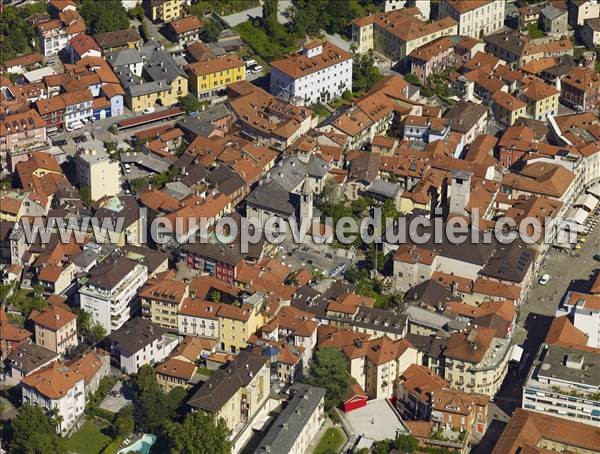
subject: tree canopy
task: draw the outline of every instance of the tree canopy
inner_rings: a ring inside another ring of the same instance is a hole
[[[324,388],[326,390],[325,401],[325,408],[328,410],[341,404],[349,387],[354,382],[346,368],[346,363],[342,353],[339,349],[328,347],[317,350],[311,364],[310,375],[308,379],[310,384]]]
[[[39,49],[39,45],[37,37],[33,27],[28,24],[25,19],[29,16],[35,13],[47,13],[46,5],[42,2],[38,3],[33,3],[17,7],[5,4],[0,19],[0,64],[21,54],[29,53]]]
[[[139,370],[137,374],[132,377],[131,382],[135,395],[134,398],[134,416],[136,427],[142,431],[156,434],[160,436],[166,433],[167,427],[172,420],[178,417],[177,411],[185,398],[186,392],[184,388],[178,387],[169,392],[165,392],[156,381],[156,377],[152,367],[148,365],[144,365]]]
[[[113,431],[115,437],[123,437],[128,435],[133,432],[134,428],[134,421],[133,408],[131,405],[127,405],[120,410],[115,418],[113,425]]]
[[[374,55],[370,52],[362,55],[354,54],[353,75],[353,91],[365,91],[369,89],[377,82],[381,79],[381,75],[374,63]]]
[[[86,22],[89,32],[93,35],[99,33],[121,30],[129,28],[129,19],[127,13],[120,0],[104,0],[100,2],[95,0],[82,0],[78,10]]]
[[[299,34],[304,34],[315,35],[325,30],[329,33],[334,33],[343,34],[347,29],[348,24],[358,17],[365,15],[374,8],[369,0],[348,0],[344,1],[334,0],[294,0],[295,9],[293,13],[293,20],[294,26]]]
[[[11,422],[12,439],[9,445],[10,452],[19,453],[35,454],[62,453],[66,452],[62,437],[57,435],[55,427],[57,422],[46,415],[40,407],[26,404],[19,408],[19,415]]]
[[[231,443],[229,439],[230,431],[221,417],[218,421],[213,416],[198,412],[188,414],[182,423],[173,423],[169,426],[166,437],[172,454],[228,454],[231,450]]]

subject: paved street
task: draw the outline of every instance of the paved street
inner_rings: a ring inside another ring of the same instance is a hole
[[[489,453],[501,433],[504,426],[515,409],[521,407],[522,388],[539,347],[544,340],[557,308],[563,296],[570,290],[588,290],[590,279],[600,267],[600,263],[594,260],[593,256],[599,249],[595,242],[600,242],[600,224],[586,237],[586,242],[579,252],[580,256],[571,256],[559,251],[550,251],[519,313],[517,331],[515,335],[515,343],[522,346],[524,351],[520,366],[510,369],[499,392],[490,406],[490,427],[482,441],[472,452],[476,454]],[[537,282],[541,274],[548,274],[552,277],[546,285],[541,285]]]
[[[337,34],[333,35],[327,33],[327,32],[323,31],[323,33],[328,41],[339,47],[343,50],[350,52],[350,42],[343,39],[338,35]]]
[[[257,6],[259,7],[252,8],[232,14],[227,16],[223,16],[222,18],[231,28],[239,24],[248,20],[252,17],[262,17],[262,6]],[[278,5],[278,21],[283,24],[288,22],[287,18],[283,16],[282,12],[292,5],[292,0],[279,0]]]

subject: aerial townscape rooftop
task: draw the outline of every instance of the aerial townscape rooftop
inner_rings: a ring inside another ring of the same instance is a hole
[[[3,0],[0,5],[0,354],[3,368],[0,377],[0,453],[109,453],[238,454],[424,453],[497,454],[600,453],[600,0]]]

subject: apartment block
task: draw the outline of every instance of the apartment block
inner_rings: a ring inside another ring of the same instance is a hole
[[[192,396],[187,402],[194,411],[203,411],[213,415],[217,418],[223,418],[227,426],[232,432],[232,438],[235,439],[244,424],[253,419],[259,411],[264,411],[263,408],[270,395],[270,370],[268,357],[254,354],[243,350],[226,368],[216,370],[211,376]]]
[[[94,202],[104,197],[109,197],[117,195],[121,192],[121,172],[119,162],[111,159],[103,149],[98,150],[85,148],[77,155],[77,174],[80,187],[87,187],[90,191],[90,197]]]
[[[139,368],[144,365],[151,365],[163,361],[174,350],[178,343],[177,337],[167,335],[167,330],[139,317],[127,321],[118,329],[110,333],[108,337],[108,341],[110,345],[110,352],[116,362],[123,371],[130,374],[134,374],[138,372]]]
[[[443,0],[439,6],[439,17],[441,18],[449,16],[458,23],[458,33],[456,34],[478,38],[493,33],[503,28],[505,16],[505,6],[506,4],[504,0],[471,0],[467,1],[459,0]]]
[[[184,10],[184,0],[144,0],[143,3],[147,16],[154,22],[160,22],[167,23],[182,17]]]
[[[187,70],[189,78],[189,90],[200,100],[205,100],[226,95],[225,90],[228,85],[240,81],[245,80],[245,63],[236,55],[225,55],[207,61],[192,63],[188,65]]]
[[[72,348],[78,345],[77,332],[77,316],[71,312],[58,306],[51,306],[40,312],[33,310],[29,318],[33,321],[35,328],[35,336],[36,344],[52,350],[60,355],[64,355]]]
[[[352,91],[352,68],[353,62],[352,55],[329,42],[314,41],[304,45],[299,53],[282,59],[271,62],[270,87],[271,94],[303,104],[313,104],[319,102],[328,102],[341,96],[344,91]]]
[[[301,383],[295,383],[290,388],[290,397],[284,409],[277,417],[264,436],[256,450],[260,452],[273,452],[295,454],[303,454],[308,451],[324,420],[324,403],[325,389]]]
[[[352,23],[352,40],[357,46],[357,52],[364,53],[371,49],[383,54],[394,61],[402,59],[419,47],[441,37],[458,34],[458,23],[450,17],[446,17],[440,20],[426,23],[414,15],[419,12],[414,8],[396,10],[385,13],[377,13],[357,19]]]
[[[600,409],[598,405],[598,398],[600,394],[600,384],[598,380],[600,373],[600,352],[582,347],[569,347],[561,345],[552,345],[542,344],[537,354],[523,389],[522,407],[526,409],[547,414],[553,416],[600,427]]]
[[[85,402],[84,376],[59,363],[55,362],[49,366],[38,370],[24,378],[21,382],[22,402],[26,404],[39,406],[47,413],[54,411],[60,418],[57,428],[57,433],[64,437],[68,435],[75,427],[84,414]]]
[[[161,327],[166,328],[174,332],[178,332],[178,311],[182,303],[189,295],[188,285],[186,283],[172,279],[165,279],[155,278],[149,282],[139,294],[141,299],[142,311],[142,315]]]
[[[80,287],[79,294],[81,308],[90,313],[94,322],[102,325],[109,334],[113,331],[118,329],[126,322],[139,306],[137,291],[147,282],[149,268],[123,256],[115,259],[108,259],[93,269],[89,279]]]

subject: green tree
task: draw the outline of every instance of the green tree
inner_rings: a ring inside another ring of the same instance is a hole
[[[143,365],[138,371],[131,379],[131,385],[134,391],[136,398],[139,399],[142,394],[149,392],[159,386],[156,380],[156,377],[153,368],[149,365]]]
[[[404,76],[404,78],[408,83],[416,86],[420,86],[422,84],[420,79],[414,74],[413,73],[409,73]]]
[[[181,405],[186,395],[185,389],[180,387],[174,389],[168,393],[164,392],[162,388],[157,383],[153,368],[149,365],[145,365],[140,368],[137,374],[132,377],[131,384],[134,391],[134,417],[137,429],[147,432],[163,435],[167,429],[168,423],[176,416],[177,410]]]
[[[85,20],[91,35],[99,33],[121,30],[129,28],[129,19],[127,13],[120,0],[104,0],[100,2],[93,0],[82,0],[79,6],[78,10]]]
[[[127,436],[132,433],[134,429],[134,425],[133,408],[131,405],[127,405],[120,410],[115,418],[113,425],[113,435],[116,437],[122,437]]]
[[[217,290],[213,290],[209,295],[209,300],[215,302],[220,302],[221,300],[221,292],[220,292]]]
[[[186,113],[196,112],[202,109],[202,105],[194,95],[190,93],[183,97],[179,97],[179,103]]]
[[[45,2],[36,2],[17,7],[13,5],[4,5],[0,19],[0,63],[13,58],[20,54],[28,53],[39,50],[39,44],[36,32],[33,27],[26,22],[26,18],[35,13],[47,13],[47,7]]]
[[[131,19],[136,19],[141,22],[143,21],[144,17],[145,14],[144,9],[140,3],[133,8],[127,10],[127,16]]]
[[[183,423],[174,423],[170,425],[167,434],[168,444],[173,454],[226,454],[231,452],[230,431],[222,418],[216,421],[213,416],[198,412],[187,414]]]
[[[369,89],[377,82],[381,79],[381,75],[377,67],[375,66],[373,53],[370,51],[369,53],[362,55],[354,55],[353,76],[353,89],[356,91],[365,91]]]
[[[318,349],[311,363],[310,375],[308,379],[309,383],[326,389],[325,402],[325,407],[327,410],[339,406],[343,400],[349,387],[354,382],[346,368],[346,363],[343,354],[339,349],[329,347]]]
[[[26,404],[19,408],[19,415],[11,422],[11,440],[9,444],[10,452],[17,453],[39,454],[56,453],[62,453],[66,452],[63,439],[57,435],[55,427],[57,422],[54,418],[49,417],[44,413],[40,407]]]
[[[200,33],[200,38],[205,42],[216,42],[219,36],[223,29],[219,22],[211,19],[207,20],[203,18],[203,26]]]
[[[138,428],[143,431],[160,435],[164,434],[168,424],[176,415],[176,411],[184,400],[186,393],[184,388],[178,387],[167,393],[157,386],[142,394],[139,400],[135,404],[135,418]]]
[[[81,199],[84,203],[85,204],[89,206],[90,205],[92,201],[91,196],[91,191],[89,187],[85,186],[79,189],[79,194]]]
[[[382,251],[382,247],[377,245],[376,243],[370,243],[368,247],[366,255],[366,259],[370,269],[375,269],[380,272],[385,268],[386,258],[386,254]]]
[[[410,435],[400,434],[394,441],[395,448],[403,453],[410,453],[415,452],[418,448],[418,442],[415,437]]]
[[[90,331],[90,334],[96,342],[99,342],[106,338],[107,334],[106,330],[101,324],[97,323],[92,326],[92,327]]]
[[[77,314],[77,328],[78,332],[82,337],[86,337],[89,333],[93,324],[92,318],[90,313],[82,309],[76,309],[75,311]]]
[[[372,444],[371,449],[371,453],[374,454],[389,454],[392,450],[392,441],[388,439],[376,441]]]

